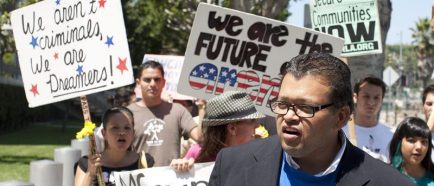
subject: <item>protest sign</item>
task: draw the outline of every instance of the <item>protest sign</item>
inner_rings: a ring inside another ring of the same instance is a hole
[[[177,88],[181,73],[181,71],[184,61],[184,56],[162,55],[145,54],[143,61],[143,63],[149,60],[152,60],[158,62],[163,66],[164,72],[164,77],[166,81],[165,88],[166,91],[173,92],[177,92]]]
[[[13,30],[25,92],[30,107],[34,107],[123,86],[133,83],[133,75],[125,28],[123,18],[120,0],[109,1],[55,0],[51,1],[43,1],[11,12],[11,19]]]
[[[112,172],[117,186],[155,186],[159,185],[164,186],[168,185],[173,186],[204,186],[208,185],[208,181],[214,166],[214,162],[210,162],[208,163],[200,163],[194,164],[194,168],[188,172],[176,172],[170,167],[157,167],[153,168],[141,169],[132,171]]]
[[[279,73],[285,62],[300,54],[319,52],[330,53],[338,57],[343,45],[343,39],[312,30],[290,25],[286,23],[208,4],[201,3],[198,8],[190,35],[185,55],[185,60],[178,85],[178,92],[184,94],[199,98],[208,99],[229,90],[240,90],[248,92],[255,103],[257,109],[263,113],[272,115],[268,105],[269,101],[278,95],[280,80]]]
[[[347,57],[371,54],[382,53],[382,45],[380,25],[380,21],[378,13],[377,2],[376,0],[334,0],[330,1],[314,0],[310,0],[310,8],[312,29],[343,38],[345,38],[345,43],[341,54],[343,57]]]

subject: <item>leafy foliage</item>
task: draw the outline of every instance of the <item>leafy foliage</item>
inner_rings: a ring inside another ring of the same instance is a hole
[[[262,0],[244,0],[240,1],[230,0],[170,0],[121,0],[129,46],[129,48],[134,69],[141,64],[145,53],[175,55],[184,55],[195,14],[197,7],[200,2],[205,2],[225,7],[241,10],[250,13],[284,21],[290,14],[287,9],[290,1],[286,0],[274,0],[270,1]],[[0,9],[5,10],[0,19],[0,26],[9,20],[9,12],[17,8],[34,3],[40,0],[26,0],[22,1],[8,0],[4,0],[0,2]],[[15,49],[12,34],[0,36],[0,58],[6,52],[14,53]]]
[[[422,18],[415,24],[415,28],[411,28],[412,32],[412,36],[414,40],[413,43],[415,46],[414,48],[417,53],[418,63],[417,62],[418,70],[418,74],[423,82],[423,87],[426,87],[430,80],[434,69],[434,31],[432,30],[430,20],[427,18]]]
[[[386,59],[386,63],[388,63],[384,65],[391,65],[394,69],[398,70],[398,69],[402,70],[402,75],[406,76],[407,81],[408,85],[412,88],[415,88],[420,87],[421,82],[419,81],[417,71],[417,58],[416,53],[413,46],[411,45],[403,45],[402,48],[402,60],[401,62],[399,61],[400,45],[386,45],[385,49]]]
[[[290,15],[287,9],[289,2],[288,0],[274,0],[275,4],[270,4],[270,2],[263,0],[257,0],[253,1],[249,0],[238,1],[230,0],[219,1],[215,0],[187,0],[183,1],[177,0],[142,0],[130,1],[122,0],[124,16],[132,62],[135,67],[141,64],[144,53],[163,54],[184,55],[195,14],[197,7],[200,2],[205,2],[229,8],[240,9],[240,7],[234,7],[238,4],[252,5],[252,7],[243,7],[243,11],[272,18],[279,20],[285,20]]]

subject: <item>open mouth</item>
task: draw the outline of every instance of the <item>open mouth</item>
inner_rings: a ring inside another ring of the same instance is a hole
[[[292,128],[284,128],[283,133],[297,136],[300,136],[301,133],[296,129]]]
[[[126,141],[125,139],[119,139],[116,141],[123,143],[127,142]]]

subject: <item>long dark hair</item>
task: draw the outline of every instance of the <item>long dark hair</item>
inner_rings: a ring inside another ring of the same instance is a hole
[[[222,148],[226,147],[225,141],[227,133],[227,126],[226,124],[224,125],[212,126],[206,127],[204,134],[204,139],[202,143],[201,144],[202,147],[200,152],[197,158],[196,158],[195,162],[208,162],[213,161],[215,160],[218,153]]]
[[[427,152],[424,158],[421,163],[421,164],[427,171],[434,172],[434,166],[431,160],[431,150],[433,146],[431,139],[431,132],[427,125],[425,121],[419,118],[415,117],[408,117],[401,122],[398,126],[396,130],[390,143],[389,152],[391,163],[394,167],[401,169],[402,167],[402,155],[400,147],[401,147],[401,142],[403,138],[414,137],[420,137],[428,140],[429,143]],[[401,160],[398,159],[401,158]]]

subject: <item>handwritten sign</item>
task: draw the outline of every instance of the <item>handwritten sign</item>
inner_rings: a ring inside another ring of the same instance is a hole
[[[342,50],[342,56],[346,57],[370,54],[382,53],[382,44],[380,28],[380,22],[377,5],[377,0],[344,0],[328,1],[310,0],[310,9],[312,26],[315,30],[334,35],[345,39],[345,44]]]
[[[130,171],[114,172],[112,173],[114,177],[117,186],[156,186],[158,185],[163,186],[169,185],[173,186],[177,185],[182,186],[204,186],[208,185],[209,178],[211,174],[212,170],[214,166],[214,162],[210,162],[208,163],[200,163],[194,164],[194,168],[188,172],[176,172],[170,167],[159,167]]]
[[[30,107],[34,107],[127,85],[134,82],[132,69],[120,0],[85,1],[81,0],[55,0],[51,1],[43,1],[11,12],[11,19],[15,41],[18,53],[20,68],[24,84],[25,93]]]
[[[164,75],[165,81],[166,79],[165,90],[166,90],[170,92],[177,92],[177,88],[181,73],[181,71],[184,61],[184,56],[163,55],[145,54],[143,61],[143,63],[149,60],[157,61],[158,62],[163,66],[165,74]]]
[[[242,90],[248,92],[255,103],[257,109],[263,113],[272,115],[268,105],[269,100],[277,96],[281,79],[280,70],[285,62],[300,54],[319,52],[330,53],[339,57],[343,44],[343,39],[325,34],[316,31],[295,26],[282,22],[208,4],[201,3],[197,11],[188,43],[180,80],[178,86],[178,92],[198,98],[208,99],[229,90]]]

